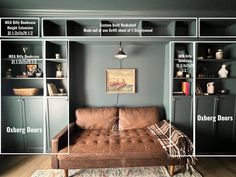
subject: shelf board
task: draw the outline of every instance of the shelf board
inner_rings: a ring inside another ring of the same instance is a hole
[[[65,58],[61,59],[50,58],[46,58],[46,61],[59,62],[66,62],[69,61]]]
[[[191,95],[176,95],[172,94],[172,97],[175,98],[185,98],[183,97],[189,98],[193,96]]]
[[[27,96],[11,95],[2,95],[2,97],[14,97],[18,98],[16,97],[23,98],[38,98],[43,97],[41,98],[45,97],[43,95],[39,95]]]
[[[229,77],[227,78],[195,78],[198,80],[218,80],[231,79],[236,79],[236,77]]]
[[[194,78],[189,78],[183,77],[181,78],[177,77],[172,78],[175,80],[192,80]]]
[[[2,58],[2,60],[10,61],[13,60],[34,60],[41,61],[44,59],[40,58],[35,59],[37,58]]]
[[[23,78],[25,77],[19,78],[15,77],[9,78],[4,77],[1,79],[8,80],[41,80],[44,78],[42,77],[27,77]]]
[[[48,77],[45,79],[50,80],[58,80],[69,79],[66,77],[60,77],[62,78],[56,77]]]
[[[214,59],[209,59],[203,58],[205,59],[197,59],[198,62],[231,62],[236,61],[236,59],[220,59],[222,60]]]
[[[68,99],[68,95],[66,96],[46,96],[46,98],[51,99],[49,98],[58,99]]]

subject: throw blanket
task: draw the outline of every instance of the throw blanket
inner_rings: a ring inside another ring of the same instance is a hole
[[[150,132],[155,136],[159,139],[158,140],[168,155],[179,158],[186,156],[190,158],[192,162],[193,163],[194,163],[193,152],[193,145],[190,139],[182,132],[176,128],[165,120],[159,122],[147,127]]]

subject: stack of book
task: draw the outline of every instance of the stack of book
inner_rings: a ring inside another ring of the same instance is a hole
[[[47,85],[49,96],[65,96],[68,94],[64,93],[58,93],[58,91],[55,85],[55,84],[52,83],[48,83]]]

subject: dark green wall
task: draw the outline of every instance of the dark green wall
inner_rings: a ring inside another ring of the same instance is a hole
[[[105,94],[105,70],[108,68],[119,68],[119,60],[115,59],[114,56],[118,49],[118,44],[110,44],[106,43],[96,44],[80,44],[73,42],[70,44],[71,66],[71,86],[70,84],[73,107],[86,106],[113,106],[116,102],[116,98],[117,94]],[[148,44],[142,43],[144,44],[128,44],[123,47],[128,56],[128,58],[123,61],[123,68],[136,68],[136,86],[137,90],[135,94],[120,94],[118,106],[136,106],[159,105],[163,105],[164,71],[165,47],[165,43]]]

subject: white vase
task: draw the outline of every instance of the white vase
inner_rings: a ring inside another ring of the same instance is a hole
[[[228,69],[227,71],[226,66],[224,63],[221,68],[218,72],[219,79],[220,78],[227,78],[228,74]]]
[[[216,53],[216,59],[219,60],[223,59],[223,51],[220,49],[218,49]]]
[[[56,77],[63,77],[63,75],[62,71],[56,71]]]
[[[210,94],[214,94],[214,82],[209,82],[211,83],[207,83],[207,93]]]

